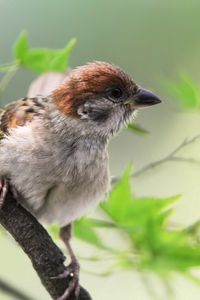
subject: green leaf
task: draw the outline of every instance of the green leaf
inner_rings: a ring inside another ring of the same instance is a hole
[[[109,196],[107,201],[101,205],[102,208],[110,218],[120,226],[129,226],[139,224],[139,226],[147,220],[147,219],[157,215],[163,213],[167,210],[169,210],[169,206],[180,197],[179,195],[171,197],[165,199],[161,198],[145,197],[136,197],[132,191],[130,181],[132,172],[132,168],[129,166],[119,182],[114,186]]]
[[[96,232],[95,229],[97,226],[97,222],[99,226],[99,223],[94,219],[89,219],[85,217],[86,218],[81,218],[81,219],[74,222],[73,227],[74,234],[77,238],[90,244],[97,247],[102,249],[106,249],[106,248]],[[54,239],[58,239],[59,238],[59,234],[60,228],[57,224],[53,224],[48,228],[49,232]]]
[[[49,71],[60,72],[64,72],[67,70],[68,66],[69,58],[72,50],[77,40],[73,39],[69,42],[69,43],[64,49],[58,50],[53,50],[42,48],[34,49],[30,49],[26,55],[24,59],[23,65],[27,68],[28,68],[35,71],[40,74]]]
[[[132,168],[130,165],[125,172],[121,179],[114,187],[111,192],[107,201],[107,202],[101,204],[101,207],[113,220],[118,221],[123,220],[126,214],[127,214],[127,210],[130,205],[131,205],[132,199],[132,193],[130,185],[130,177],[132,172]]]
[[[200,90],[199,85],[196,84],[187,74],[183,73],[179,74],[179,78],[178,82],[174,82],[170,81],[167,84],[168,89],[170,93],[171,93],[180,104],[182,108],[187,110],[196,109],[200,109]]]
[[[134,133],[141,135],[144,135],[149,134],[149,131],[140,126],[139,124],[135,123],[130,123],[127,128]]]
[[[27,53],[29,48],[28,45],[28,39],[27,34],[24,30],[19,36],[19,37],[16,42],[14,46],[14,52],[16,60],[19,60],[20,63],[23,64],[24,59]]]
[[[83,218],[81,219],[76,221],[74,225],[74,233],[76,237],[82,240],[99,248],[104,249],[105,247],[102,242],[98,235],[95,231],[94,225],[91,219]]]
[[[57,224],[52,224],[54,225],[51,225],[48,229],[50,233],[54,239],[58,239],[59,237],[59,232],[60,228],[59,227]]]
[[[27,68],[36,72],[40,74],[50,71],[59,72],[64,72],[67,70],[71,53],[76,43],[76,39],[74,38],[69,41],[65,48],[61,49],[54,49],[56,50],[45,48],[30,48],[28,45],[27,33],[22,32],[19,37],[15,45],[14,50],[16,60],[20,61],[21,66]]]
[[[51,69],[56,71],[65,72],[68,66],[69,60],[69,58],[71,54],[72,50],[73,50],[76,43],[77,42],[75,38],[74,38],[70,40],[70,41],[63,50],[58,50],[56,54],[51,61],[50,65]]]
[[[131,172],[129,168],[125,173],[121,180],[113,189],[110,194],[108,201],[102,205],[104,211],[120,231],[125,232],[130,242],[129,250],[132,246],[132,255],[130,249],[130,255],[125,257],[124,258],[123,251],[121,256],[119,253],[119,263],[123,269],[125,268],[135,268],[136,264],[136,261],[130,257],[137,251],[137,266],[142,269],[147,269],[156,272],[168,274],[172,271],[182,271],[197,264],[198,260],[199,251],[191,251],[191,257],[189,254],[189,250],[191,246],[188,242],[187,236],[183,230],[176,230],[172,231],[168,229],[168,221],[172,211],[171,207],[173,203],[179,199],[179,195],[166,198],[146,197],[138,197],[131,192],[130,180]],[[186,258],[188,262],[184,262]]]

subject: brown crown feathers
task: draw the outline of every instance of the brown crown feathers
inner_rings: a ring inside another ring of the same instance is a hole
[[[77,112],[77,106],[85,100],[103,94],[108,89],[112,87],[119,87],[124,90],[129,90],[136,91],[138,87],[131,79],[131,78],[118,67],[104,62],[94,62],[77,68],[72,71],[69,75],[65,83],[63,84],[57,89],[52,94],[55,102],[60,111],[62,111],[65,115],[69,115],[74,117],[78,117]]]

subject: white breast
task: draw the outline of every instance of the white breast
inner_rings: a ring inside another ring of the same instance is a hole
[[[84,215],[97,205],[100,201],[104,200],[109,189],[110,186],[109,177],[110,179],[108,167],[107,155],[105,152],[105,155],[89,164],[88,160],[82,161],[82,166],[80,165],[80,161],[78,162],[79,170],[75,177],[71,172],[73,173],[73,169],[67,172],[67,177],[63,177],[64,181],[60,183],[51,190],[40,213],[41,220],[47,223],[58,223],[62,226],[70,223],[76,219]],[[77,166],[74,166],[77,171]]]
[[[0,149],[0,176],[9,176],[12,183],[24,197],[24,206],[30,210],[36,217],[47,223],[58,223],[64,226],[83,215],[105,198],[107,192],[109,188],[109,181],[108,160],[106,146],[101,142],[90,137],[86,139],[84,136],[79,139],[78,146],[73,144],[73,137],[59,140],[43,127],[43,123],[16,128],[13,132],[7,139],[3,140]]]

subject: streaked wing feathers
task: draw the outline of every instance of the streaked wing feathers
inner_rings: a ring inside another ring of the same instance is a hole
[[[18,126],[23,126],[32,121],[35,116],[38,116],[44,113],[44,105],[46,101],[46,99],[41,97],[37,97],[33,98],[23,98],[16,101],[10,104],[8,104],[5,108],[1,109],[0,110],[0,140],[4,134],[9,134],[9,130]]]

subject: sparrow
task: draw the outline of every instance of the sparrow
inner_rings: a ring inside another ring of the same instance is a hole
[[[31,98],[23,98],[8,105],[1,111],[0,122],[0,204],[2,208],[7,191],[7,181],[22,197],[21,204],[35,216],[40,222],[48,224],[57,223],[61,227],[60,236],[65,243],[71,257],[71,262],[65,274],[57,275],[61,277],[70,275],[72,277],[68,288],[58,300],[67,300],[72,292],[78,293],[78,281],[79,265],[70,245],[71,227],[72,222],[85,214],[105,198],[110,188],[110,178],[107,146],[112,136],[118,132],[125,125],[132,121],[138,109],[161,103],[160,99],[151,92],[139,87],[120,67],[104,62],[93,62],[76,68],[70,72],[63,84],[53,91],[50,95],[45,97],[39,96]]]

